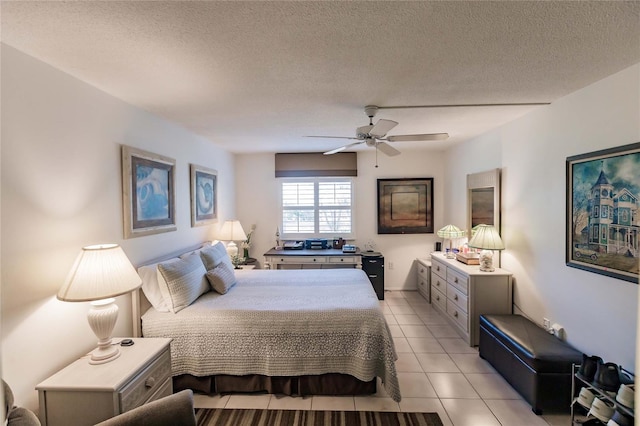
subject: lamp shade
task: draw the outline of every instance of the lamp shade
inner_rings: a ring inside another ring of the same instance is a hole
[[[504,250],[505,247],[495,227],[490,225],[481,224],[474,227],[475,233],[467,245],[472,248],[477,248],[487,250]]]
[[[60,289],[57,295],[58,300],[73,302],[92,301],[110,298],[130,292],[141,286],[141,279],[120,246],[116,244],[105,244],[84,247],[75,262],[64,284]]]
[[[460,238],[464,236],[465,232],[461,230],[457,227],[455,225],[449,224],[437,231],[437,235],[442,238],[451,239]]]
[[[219,239],[223,241],[235,241],[246,240],[246,235],[239,220],[231,220],[229,221],[225,221],[222,227],[220,232]]]

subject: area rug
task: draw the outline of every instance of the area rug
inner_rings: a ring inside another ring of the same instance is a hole
[[[443,424],[437,413],[376,412],[368,411],[318,411],[284,410],[236,409],[196,409],[197,426],[343,426],[442,426]]]

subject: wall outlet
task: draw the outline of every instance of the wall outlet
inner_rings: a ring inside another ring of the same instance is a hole
[[[543,318],[543,326],[546,331],[551,331],[551,323],[549,319],[547,318]]]
[[[390,270],[393,269],[394,269],[394,263],[390,261],[388,264],[388,266]]]

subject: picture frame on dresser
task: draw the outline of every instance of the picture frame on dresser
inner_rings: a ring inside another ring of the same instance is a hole
[[[190,164],[190,183],[191,205],[191,227],[207,225],[217,220],[217,171],[206,167]]]
[[[398,179],[377,179],[378,226],[378,234],[401,234],[434,233],[433,210],[434,206],[433,187],[433,178],[402,178]]]
[[[640,255],[640,233],[638,225],[640,210],[640,142],[613,148],[567,157],[566,162],[566,239],[565,254],[567,266],[631,282],[638,284],[639,271],[638,262]]]
[[[176,230],[175,201],[175,172],[176,160],[171,158],[128,146],[122,144],[122,180],[124,227],[124,238],[127,239]]]

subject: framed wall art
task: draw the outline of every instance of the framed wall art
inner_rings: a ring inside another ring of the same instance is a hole
[[[627,281],[638,283],[639,232],[640,182],[640,142],[619,147],[568,157],[566,161],[567,196],[566,221],[566,265]]]
[[[408,178],[404,179],[377,179],[378,225],[378,234],[434,233],[433,210],[433,178]]]
[[[494,169],[488,171],[467,175],[467,203],[468,201],[467,229],[469,233],[469,240],[472,236],[470,231],[479,224],[492,225],[500,232],[500,212],[501,208],[500,203],[500,169]]]
[[[190,164],[191,209],[191,223],[192,227],[209,224],[217,220],[217,171],[204,167],[193,164]]]
[[[122,152],[123,211],[124,215],[124,238],[132,238],[176,230],[175,205],[175,160],[170,158],[127,146],[123,144]]]

